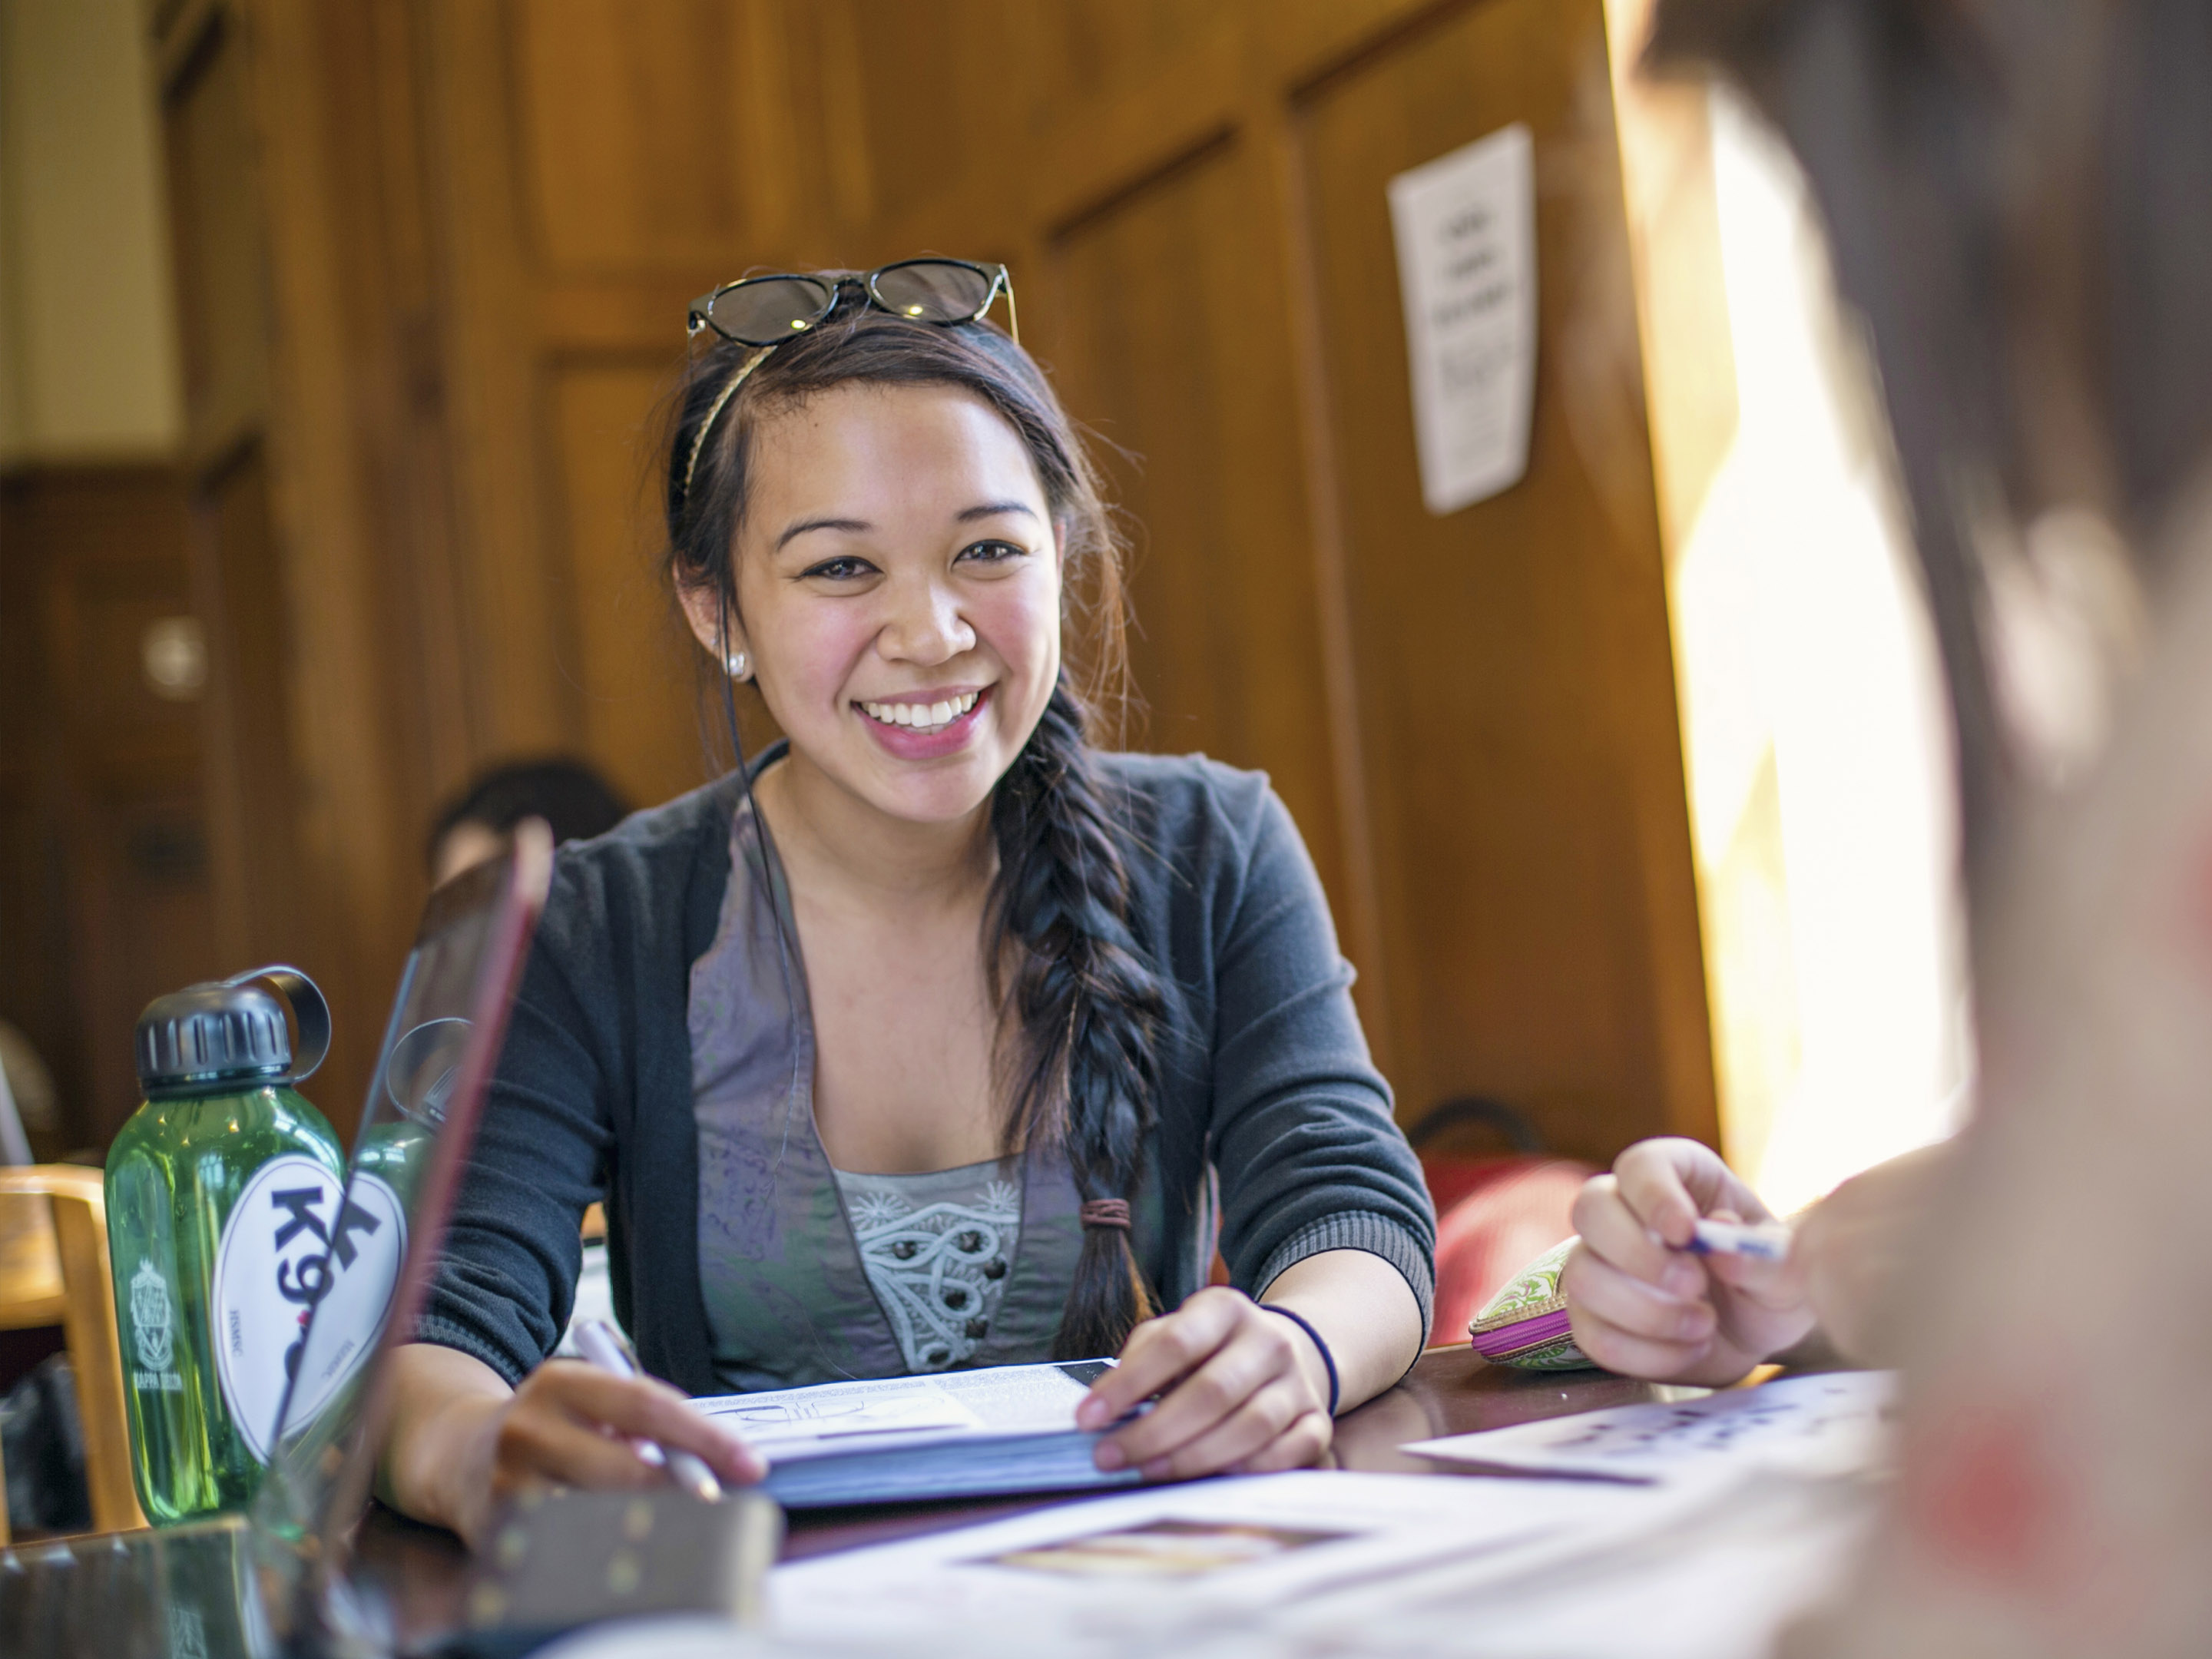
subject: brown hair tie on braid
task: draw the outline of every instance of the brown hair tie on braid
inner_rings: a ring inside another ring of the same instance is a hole
[[[1131,1226],[1130,1208],[1127,1200],[1109,1198],[1086,1200],[1081,1205],[1079,1213],[1081,1223],[1085,1228],[1108,1228],[1127,1231]]]

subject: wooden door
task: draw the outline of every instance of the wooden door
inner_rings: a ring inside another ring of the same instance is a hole
[[[1054,228],[1044,248],[1044,305],[1030,307],[1064,399],[1096,434],[1133,545],[1132,659],[1144,717],[1130,735],[1137,746],[1167,752],[1199,751],[1270,772],[1343,909],[1352,860],[1338,811],[1329,669],[1310,501],[1303,484],[1288,301],[1279,261],[1271,259],[1265,153],[1222,137],[1137,179],[1107,204]]]

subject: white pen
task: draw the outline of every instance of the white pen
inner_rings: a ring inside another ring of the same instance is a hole
[[[1788,1258],[1792,1236],[1790,1229],[1784,1224],[1741,1224],[1702,1218],[1695,1223],[1692,1239],[1687,1248],[1692,1253],[1737,1255],[1771,1263],[1781,1263]]]
[[[703,1502],[717,1502],[723,1497],[723,1489],[709,1467],[696,1455],[682,1449],[669,1449],[648,1439],[637,1442],[639,1455],[648,1463],[665,1466],[676,1482]],[[591,1365],[615,1376],[628,1377],[641,1374],[623,1336],[601,1320],[587,1317],[574,1323],[577,1346]]]

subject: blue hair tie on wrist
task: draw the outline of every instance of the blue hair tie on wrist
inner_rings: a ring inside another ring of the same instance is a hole
[[[1333,1419],[1336,1414],[1340,1395],[1339,1373],[1329,1346],[1309,1321],[1291,1309],[1277,1304],[1260,1304],[1261,1308],[1289,1319],[1301,1328],[1313,1342],[1323,1363],[1328,1379],[1328,1397],[1327,1413]]]

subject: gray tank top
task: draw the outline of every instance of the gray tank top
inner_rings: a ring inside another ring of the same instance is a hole
[[[688,1014],[699,1156],[699,1250],[702,1299],[716,1370],[726,1388],[742,1391],[1049,1358],[1081,1242],[1078,1192],[1058,1147],[1032,1147],[1018,1159],[914,1176],[843,1176],[831,1167],[813,1116],[814,1032],[785,879],[764,828],[741,800],[732,819],[731,871],[714,941],[690,969]],[[1157,1226],[1157,1199],[1138,1205],[1139,1227]]]

